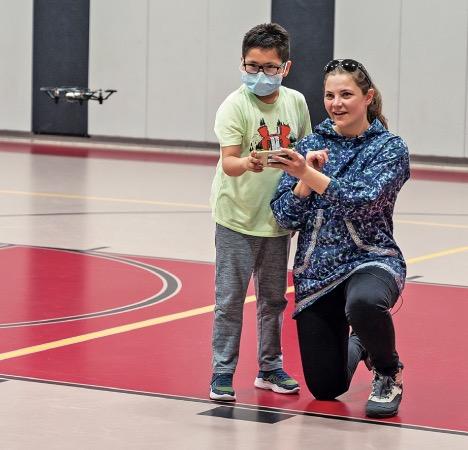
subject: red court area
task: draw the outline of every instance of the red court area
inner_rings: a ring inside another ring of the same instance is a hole
[[[7,246],[0,249],[0,266],[2,273],[0,312],[0,374],[15,376],[193,398],[208,399],[210,375],[214,264],[34,247]],[[398,416],[384,421],[395,423],[468,432],[468,363],[466,356],[468,329],[465,324],[468,313],[468,288],[410,283],[405,288],[403,305],[394,317],[397,330],[399,352],[404,363],[404,399]],[[290,303],[286,312],[283,335],[285,368],[303,384],[300,395],[286,396],[253,388],[256,370],[255,302],[248,302],[245,307],[245,318],[240,360],[234,380],[238,403],[305,412],[364,419],[364,409],[372,376],[363,365],[358,370],[349,392],[333,402],[315,401],[304,385],[296,339],[295,323],[291,318],[294,294],[289,294]],[[57,341],[56,348],[46,346]],[[82,343],[76,336],[86,336]]]

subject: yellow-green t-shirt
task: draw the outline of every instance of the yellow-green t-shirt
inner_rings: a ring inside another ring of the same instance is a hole
[[[261,101],[243,85],[227,97],[217,111],[214,130],[218,138],[221,147],[240,145],[242,150],[241,157],[247,156],[253,150],[268,150],[272,148],[272,141],[283,147],[293,148],[298,140],[311,132],[310,116],[304,96],[297,91],[282,86],[279,90],[279,96],[273,104],[267,104]],[[220,157],[211,189],[211,203],[214,220],[221,225],[238,232],[254,236],[273,237],[289,233],[277,225],[270,208],[270,202],[276,190],[280,178],[283,172],[279,169],[267,167],[260,173],[246,172],[240,176],[234,177],[226,175],[223,170]]]

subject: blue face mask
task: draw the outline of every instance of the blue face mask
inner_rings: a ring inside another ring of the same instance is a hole
[[[250,74],[242,71],[241,76],[241,80],[252,93],[259,96],[266,96],[271,94],[277,90],[281,86],[282,80],[282,76],[279,74],[271,76],[266,76],[263,72],[259,72],[256,74]]]

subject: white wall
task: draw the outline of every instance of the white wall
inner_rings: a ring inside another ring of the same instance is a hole
[[[32,83],[32,32],[33,0],[14,1],[10,0],[0,0],[0,59],[1,63],[0,74],[0,96],[1,100],[0,115],[0,130],[31,131],[31,115],[32,105],[31,101]]]
[[[407,140],[411,154],[456,157],[468,157],[468,123],[467,66],[468,0],[391,0],[336,0],[335,57],[353,57],[363,62],[381,90],[384,98],[384,112],[389,119],[390,129],[402,135]]]
[[[399,76],[400,40],[400,14],[401,0],[352,0],[336,0],[335,19],[334,58],[351,58],[362,62],[370,74],[373,80],[381,91],[384,101],[384,115],[388,118],[390,129],[398,130]]]
[[[92,135],[110,135],[132,137],[146,137],[147,68],[148,38],[147,26],[148,0],[90,0],[90,38],[89,87],[108,89],[112,88],[118,90],[103,104],[89,102],[88,111],[88,132]]]
[[[91,0],[90,37],[90,86],[97,88],[115,88],[119,90],[103,105],[89,104],[89,134],[96,135],[126,136],[155,139],[182,140],[205,142],[216,142],[212,129],[216,109],[227,94],[239,86],[241,77],[238,68],[240,62],[242,37],[255,24],[271,21],[271,0],[236,0],[198,0],[194,1],[178,0],[165,1],[153,0]]]
[[[89,103],[89,134],[99,135],[207,142],[216,142],[212,128],[216,109],[225,96],[239,85],[239,65],[242,36],[253,25],[269,21],[271,16],[271,0],[189,0],[91,0],[90,23],[90,87],[119,89],[104,105]],[[384,99],[384,111],[389,120],[391,130],[401,134],[408,143],[412,154],[460,157],[468,158],[468,0],[336,0],[335,57],[354,57],[364,63],[382,91]],[[32,45],[33,0],[0,0],[0,90],[2,101],[0,112],[0,130],[31,131]]]
[[[200,1],[172,0],[163,2],[149,2],[148,81],[147,137],[154,138],[204,141],[205,137],[204,122],[207,109],[206,92],[208,48],[209,25],[208,18],[209,1]]]
[[[468,155],[465,142],[467,92],[466,88],[467,74],[467,40],[468,0],[450,0],[443,2],[436,0],[413,0],[403,2],[401,35],[402,41],[400,77],[401,81],[400,98],[400,132],[406,136],[413,153],[459,157]]]

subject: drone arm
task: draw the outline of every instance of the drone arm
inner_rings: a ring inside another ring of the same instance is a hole
[[[104,91],[107,95],[102,99],[105,100],[107,99],[114,93],[118,91],[114,89],[109,89]]]

